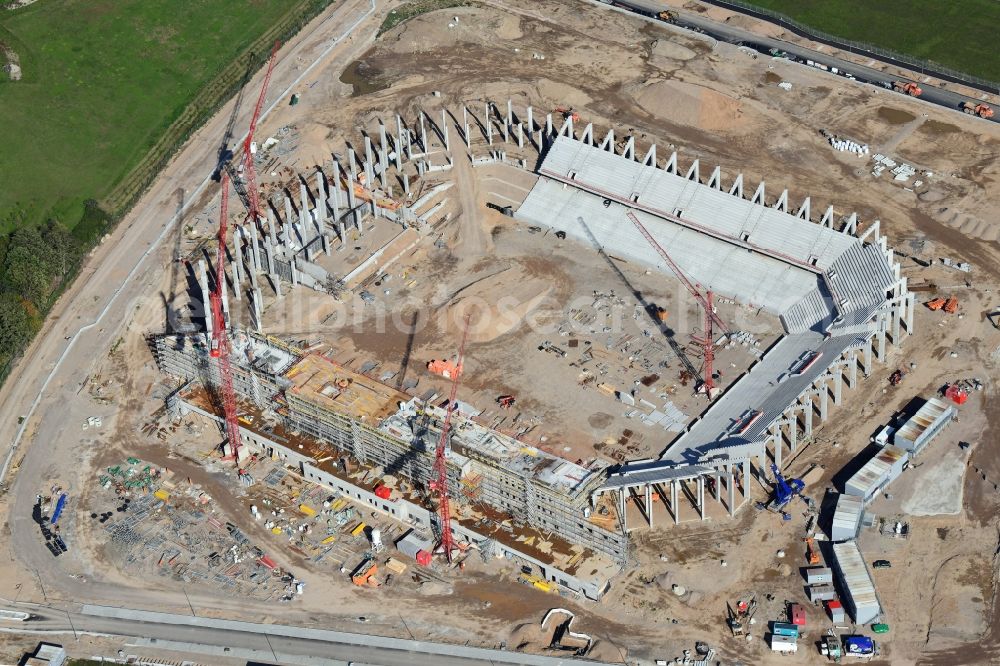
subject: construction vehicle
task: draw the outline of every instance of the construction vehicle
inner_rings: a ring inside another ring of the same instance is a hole
[[[775,478],[774,496],[768,506],[769,509],[779,511],[786,505],[796,496],[802,497],[801,494],[805,486],[804,482],[800,479],[794,478],[786,480],[781,474],[776,464],[771,464],[771,471]],[[785,520],[790,520],[790,515],[782,511],[783,516]]]
[[[678,20],[678,16],[676,12],[666,10],[658,13],[657,18],[662,21],[669,23],[674,23]]]
[[[727,602],[727,624],[733,634],[734,637],[742,636],[749,628],[753,616],[757,609],[757,603],[755,598],[751,598],[749,601],[741,600],[737,601],[735,608]]]
[[[974,104],[970,102],[962,102],[960,107],[966,114],[975,115],[981,118],[988,119],[992,118],[994,115],[994,109],[985,103]]]
[[[561,114],[564,120],[570,118],[575,123],[579,122],[580,118],[579,114],[574,111],[572,107],[556,106],[552,112]]]
[[[898,92],[914,97],[918,97],[922,95],[922,90],[916,83],[911,82],[896,81],[892,83],[892,89]]]
[[[523,572],[521,572],[518,577],[518,581],[523,584],[528,585],[546,593],[550,593],[555,591],[554,585],[548,581],[536,575]]]
[[[368,557],[352,573],[352,581],[354,585],[361,587],[378,587],[379,583],[374,577],[378,569],[376,562]]]
[[[820,554],[815,544],[815,540],[811,537],[805,539],[807,550],[807,562],[811,565],[819,565],[821,562]]]
[[[502,395],[497,397],[496,401],[500,407],[504,409],[508,409],[513,406],[516,400],[515,396],[507,394],[509,395]]]
[[[894,386],[898,386],[902,381],[906,374],[902,369],[897,369],[890,375],[889,380],[890,385]]]

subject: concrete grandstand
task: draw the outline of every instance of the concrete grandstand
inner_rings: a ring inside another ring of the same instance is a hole
[[[631,211],[693,282],[740,303],[760,307],[780,317],[785,334],[744,374],[654,460],[637,460],[621,465],[594,494],[616,493],[623,521],[631,499],[652,527],[654,501],[662,500],[676,523],[680,520],[678,489],[692,498],[702,519],[706,513],[706,488],[733,513],[736,491],[741,491],[753,465],[760,475],[770,460],[781,467],[785,448],[793,454],[812,433],[814,415],[826,420],[830,401],[841,403],[843,385],[857,386],[859,366],[867,376],[875,358],[885,360],[887,343],[898,345],[912,331],[914,299],[875,220],[860,233],[856,214],[837,219],[831,205],[814,223],[809,198],[792,211],[786,189],[771,205],[766,202],[764,182],[746,197],[742,173],[724,190],[719,166],[704,180],[697,160],[682,172],[675,152],[660,168],[654,144],[640,160],[631,136],[618,154],[613,131],[598,143],[589,124],[577,138],[570,118],[554,139],[538,170],[541,176],[516,215],[523,222],[550,227],[606,252],[669,274],[670,269],[625,215]]]

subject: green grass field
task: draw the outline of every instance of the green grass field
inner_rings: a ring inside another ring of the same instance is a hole
[[[147,155],[155,145],[166,151],[186,135],[191,127],[177,128],[179,118],[186,114],[201,121],[221,102],[204,87],[223,76],[228,95],[246,70],[250,50],[267,51],[266,38],[316,5],[329,4],[321,0],[42,0],[20,10],[0,12],[0,39],[18,51],[24,76],[20,82],[0,81],[0,113],[3,141],[0,162],[0,234],[24,224],[37,224],[54,217],[70,229],[80,223],[86,199],[95,199],[111,214],[121,213],[156,169],[149,168],[137,173],[142,164],[159,165],[159,160],[148,160]]]
[[[1000,58],[994,41],[1000,32],[1000,0],[750,0],[751,4],[783,14],[814,29],[851,40],[866,42],[921,59],[930,60],[950,68],[992,81],[1000,81]]]

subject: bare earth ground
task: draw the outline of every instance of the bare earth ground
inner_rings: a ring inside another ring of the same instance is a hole
[[[741,170],[750,184],[766,178],[770,200],[788,186],[793,205],[810,195],[814,212],[834,203],[839,214],[856,210],[866,225],[878,217],[891,247],[926,260],[947,256],[974,264],[971,275],[902,258],[904,275],[938,287],[920,298],[953,293],[962,299],[962,318],[920,309],[916,335],[838,408],[789,468],[794,475],[820,463],[824,475],[807,490],[818,501],[839,469],[867,444],[868,435],[916,396],[929,395],[949,380],[978,376],[986,386],[961,408],[961,421],[950,426],[871,510],[882,516],[906,515],[913,535],[905,542],[867,533],[861,539],[866,559],[891,558],[894,568],[874,572],[892,631],[882,639],[886,663],[980,663],[1000,658],[1000,636],[994,608],[1000,468],[993,433],[1000,423],[996,397],[1000,336],[983,315],[997,306],[998,131],[991,125],[782,61],[750,57],[735,48],[584,5],[518,0],[496,7],[464,8],[419,17],[371,42],[355,41],[302,83],[302,103],[283,108],[261,125],[262,136],[294,125],[299,145],[278,167],[305,171],[397,109],[413,119],[416,109],[506,100],[543,109],[570,105],[599,130],[634,131],[642,151],[650,141],[679,150],[683,163],[721,164],[728,177]],[[552,605],[567,606],[581,615],[574,629],[594,634],[604,644],[591,656],[613,660],[624,649],[632,659],[671,658],[707,639],[724,659],[766,664],[771,657],[763,643],[730,639],[724,623],[725,603],[752,593],[764,600],[760,621],[778,618],[784,599],[804,601],[801,583],[803,516],[789,523],[747,507],[737,518],[636,533],[635,562],[601,603],[554,598],[515,584],[512,571],[476,566],[440,589],[403,581],[382,590],[357,591],[335,568],[313,566],[253,521],[229,471],[204,471],[197,452],[210,450],[216,436],[149,438],[139,430],[161,404],[143,334],[163,330],[163,304],[159,296],[137,302],[122,331],[106,330],[105,351],[84,365],[91,384],[62,414],[66,425],[52,441],[44,475],[32,481],[43,494],[55,483],[69,489],[82,508],[101,504],[96,470],[132,454],[210,489],[212,511],[254,535],[278,560],[308,579],[308,592],[289,605],[259,604],[202,590],[192,595],[198,607],[280,621],[360,627],[348,618],[366,615],[366,632],[537,649],[545,642],[535,625]],[[482,206],[487,201],[522,199],[533,180],[508,168],[470,169],[458,165],[445,219],[390,271],[393,278],[376,293],[382,307],[398,306],[421,323],[405,378],[420,378],[419,389],[444,389],[422,370],[425,360],[451,355],[458,341],[453,311],[463,311],[458,291],[481,307],[496,305],[496,292],[514,292],[530,313],[561,312],[572,299],[627,290],[589,249],[534,234]],[[577,367],[534,348],[548,338],[525,329],[520,312],[507,328],[478,331],[470,347],[469,401],[481,407],[509,391],[555,452],[571,457],[615,456],[600,444],[623,429],[622,406],[594,389],[576,392]],[[361,325],[338,329],[328,318],[335,308],[312,292],[296,291],[268,307],[269,333],[322,337],[339,358],[355,365],[372,358],[395,370],[406,352],[407,334],[392,327],[376,335],[367,311],[349,302],[342,314]],[[72,549],[58,561],[65,572],[133,589],[132,604],[184,605],[176,583],[164,578],[129,576],[104,555],[99,534],[82,515],[73,522]],[[871,163],[830,149],[819,129],[856,139],[929,172],[918,189],[870,176]],[[624,275],[668,311],[682,336],[698,328],[697,313],[673,284],[623,263]],[[0,584],[0,596],[41,601],[45,595],[34,575],[14,562]],[[171,249],[187,253],[211,234],[213,197],[205,194],[203,210]],[[176,306],[188,300],[165,252],[162,272],[149,281],[149,295],[177,294]],[[359,58],[380,89],[355,98],[340,74]],[[765,341],[777,333],[777,322],[722,308]],[[648,430],[629,458],[655,454],[669,438]],[[627,330],[641,341],[644,324],[629,301],[622,309]],[[680,366],[667,352],[669,366],[656,390],[669,394]],[[678,385],[675,398],[690,417],[703,407]],[[826,624],[820,609],[809,608],[809,636],[818,638]],[[626,387],[636,371],[622,372],[616,359],[607,378]],[[545,423],[570,423],[578,402],[585,414],[558,436]],[[886,376],[898,366],[911,370],[901,386],[889,387]],[[105,417],[100,431],[79,429],[89,414]],[[726,361],[745,368],[750,357],[736,348]],[[82,585],[72,597],[102,594],[100,586]],[[405,620],[386,611],[387,601],[408,611]],[[601,332],[578,334],[604,345]],[[951,501],[957,483],[963,487],[962,502]],[[682,598],[670,591],[675,583],[689,590]],[[957,449],[961,440],[974,443],[969,453]],[[793,83],[791,92],[776,87],[778,80]]]

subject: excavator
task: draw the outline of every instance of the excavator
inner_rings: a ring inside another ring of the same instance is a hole
[[[910,96],[917,97],[922,96],[922,90],[915,82],[907,82],[897,81],[892,83],[892,89],[896,91]]]
[[[819,552],[812,537],[809,537],[805,539],[807,550],[807,561],[809,565],[818,565],[821,561]]]
[[[574,111],[572,107],[556,106],[552,112],[561,114],[564,119],[571,117],[574,123],[580,122],[580,115]]]
[[[373,577],[378,569],[376,562],[370,558],[365,560],[356,568],[352,574],[352,581],[354,585],[361,587],[377,587],[381,584]]]
[[[960,107],[966,114],[975,115],[981,118],[988,119],[992,118],[994,115],[994,109],[985,103],[974,104],[970,102],[963,102]]]

